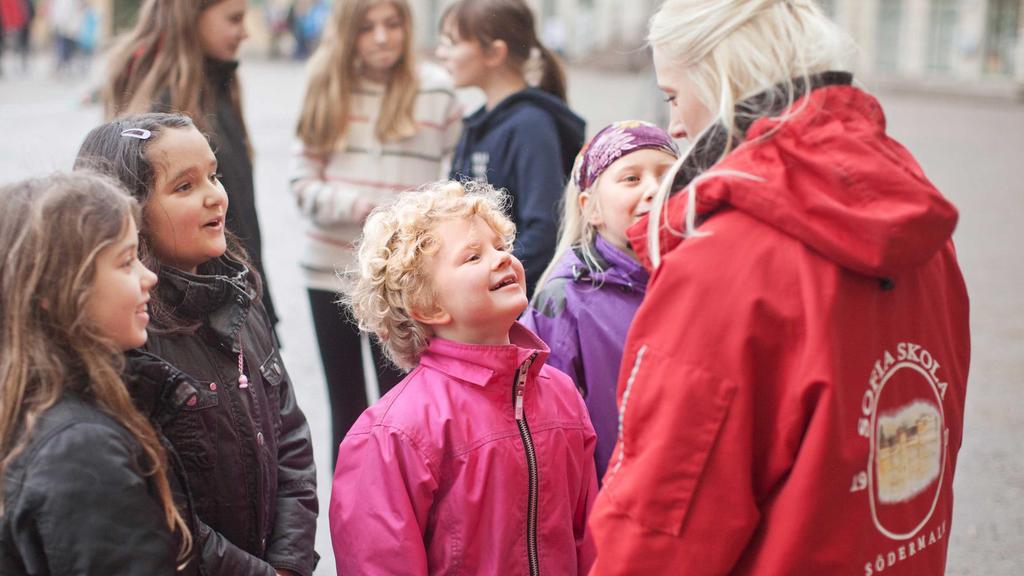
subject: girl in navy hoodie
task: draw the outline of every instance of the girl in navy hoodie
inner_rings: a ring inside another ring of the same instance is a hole
[[[565,77],[559,60],[537,39],[532,12],[522,0],[456,0],[443,14],[441,24],[442,39],[437,54],[453,78],[456,87],[479,87],[484,93],[487,103],[464,120],[464,130],[455,152],[450,177],[457,180],[473,179],[508,191],[511,198],[511,217],[518,230],[514,253],[525,265],[528,288],[532,288],[554,255],[558,228],[558,205],[574,159],[583,144],[585,122],[570,110],[565,100]]]

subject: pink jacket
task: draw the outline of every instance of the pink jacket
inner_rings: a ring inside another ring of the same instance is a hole
[[[594,453],[596,438],[583,401],[568,375],[543,364],[550,351],[541,340],[517,323],[510,332],[511,345],[485,346],[432,339],[418,366],[400,383],[360,417],[341,444],[329,511],[332,540],[339,575],[418,574],[585,575],[594,559],[592,543],[584,538],[588,513],[597,492]]]

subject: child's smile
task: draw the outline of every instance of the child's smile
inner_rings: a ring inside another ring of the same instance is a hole
[[[424,322],[432,326],[437,335],[446,339],[479,344],[508,344],[508,330],[527,305],[524,269],[519,260],[510,253],[511,248],[479,215],[466,218],[445,220],[436,225],[433,232],[440,244],[438,252],[429,258],[426,265],[432,280],[435,296],[435,313]]]

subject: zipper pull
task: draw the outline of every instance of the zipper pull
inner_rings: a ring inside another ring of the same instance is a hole
[[[524,418],[524,402],[526,378],[530,367],[536,357],[537,353],[535,352],[519,367],[516,385],[515,412],[515,419],[521,422]]]

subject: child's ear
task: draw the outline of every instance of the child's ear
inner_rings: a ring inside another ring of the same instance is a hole
[[[439,326],[448,324],[452,321],[450,314],[434,303],[433,309],[427,312],[417,309],[410,309],[410,316],[419,323],[429,326]]]
[[[484,50],[484,63],[490,66],[495,67],[503,65],[509,52],[507,43],[503,40],[493,40]]]
[[[597,208],[597,202],[590,192],[583,192],[578,195],[578,204],[582,218],[588,223],[595,228],[600,227],[603,223],[600,212]]]

